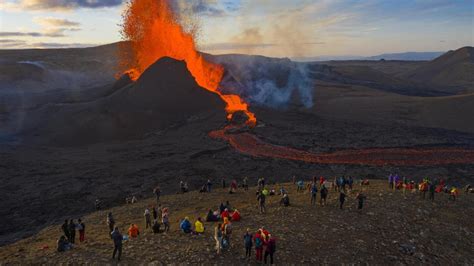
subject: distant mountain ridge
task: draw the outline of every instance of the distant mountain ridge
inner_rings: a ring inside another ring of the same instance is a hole
[[[388,60],[392,60],[413,61],[429,61],[434,59],[440,56],[446,52],[437,51],[439,52],[415,52],[393,53],[389,53],[372,56],[363,58],[366,60],[382,60],[380,59]]]
[[[351,55],[335,56],[326,56],[304,57],[292,57],[291,59],[295,61],[305,62],[318,61],[338,61],[361,60],[382,60],[380,59],[388,60],[411,61],[429,61],[434,59],[440,56],[446,52],[442,51],[438,51],[436,52],[414,52],[392,53],[387,53],[368,57]]]

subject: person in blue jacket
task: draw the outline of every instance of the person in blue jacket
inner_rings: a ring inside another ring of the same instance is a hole
[[[192,226],[190,222],[188,217],[185,217],[183,221],[181,222],[180,227],[183,232],[187,234],[192,232]]]

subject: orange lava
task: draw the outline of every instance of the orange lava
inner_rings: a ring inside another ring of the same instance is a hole
[[[217,130],[209,133],[211,137],[228,141],[231,146],[239,152],[257,157],[265,157],[308,162],[318,164],[354,164],[380,166],[388,165],[403,166],[426,166],[456,164],[474,164],[474,150],[470,149],[448,148],[427,148],[423,149],[409,148],[380,148],[336,151],[338,152],[317,154],[292,148],[275,145],[264,142],[254,135],[247,133],[228,133],[226,129]]]
[[[238,111],[244,112],[248,117],[247,124],[251,125],[255,125],[256,121],[255,115],[248,110],[248,105],[237,95],[224,95],[218,90],[224,71],[222,66],[205,60],[197,50],[192,33],[185,32],[176,17],[166,0],[131,0],[123,16],[122,35],[125,40],[131,41],[132,50],[131,54],[126,52],[121,53],[121,67],[125,69],[124,73],[131,73],[132,80],[136,80],[148,67],[162,57],[170,57],[179,60],[185,60],[188,69],[195,79],[198,85],[210,91],[219,95],[226,103],[226,109],[228,119],[231,119],[233,114]]]

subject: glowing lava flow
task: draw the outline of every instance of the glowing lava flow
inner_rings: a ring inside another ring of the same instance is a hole
[[[389,148],[350,150],[337,151],[332,153],[316,154],[296,149],[266,143],[250,133],[227,133],[228,128],[214,131],[209,134],[213,138],[226,140],[234,148],[239,152],[257,157],[265,157],[308,162],[308,163],[325,164],[355,164],[379,166],[387,165],[406,166],[425,166],[453,164],[474,164],[474,150],[468,150],[453,148],[426,148],[422,149],[408,148]]]
[[[224,71],[223,66],[206,61],[201,54],[197,52],[195,43],[192,34],[184,31],[166,0],[131,0],[123,16],[123,23],[122,34],[125,40],[130,40],[132,48],[132,53],[121,52],[121,67],[127,69],[124,73],[128,73],[132,80],[136,80],[148,67],[159,59],[166,56],[179,60],[185,60],[188,69],[195,79],[198,85],[220,96],[226,104],[227,119],[231,119],[234,113],[240,111],[244,112],[248,117],[247,124],[251,125],[255,125],[256,121],[255,115],[248,110],[248,105],[237,95],[224,95],[218,90]]]

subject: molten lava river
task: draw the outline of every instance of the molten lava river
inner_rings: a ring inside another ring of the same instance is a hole
[[[251,127],[255,125],[257,121],[255,115],[248,109],[248,105],[238,95],[224,94],[218,89],[225,69],[222,66],[205,60],[197,50],[192,32],[186,32],[166,0],[130,0],[123,16],[122,33],[123,38],[131,43],[131,52],[127,49],[121,52],[121,59],[120,66],[134,81],[152,64],[162,57],[168,57],[185,61],[188,69],[195,79],[198,85],[209,91],[218,94],[226,104],[227,119],[231,120],[235,112],[244,112],[247,116],[246,125]],[[316,154],[291,148],[266,143],[250,133],[229,133],[230,127],[208,133],[211,137],[221,139],[226,141],[239,152],[259,157],[268,157],[322,164],[356,164],[375,165],[379,166],[388,164],[393,165],[429,165],[452,164],[474,164],[474,151],[451,148],[413,149],[394,148],[390,149],[369,149],[340,151],[326,154]]]

